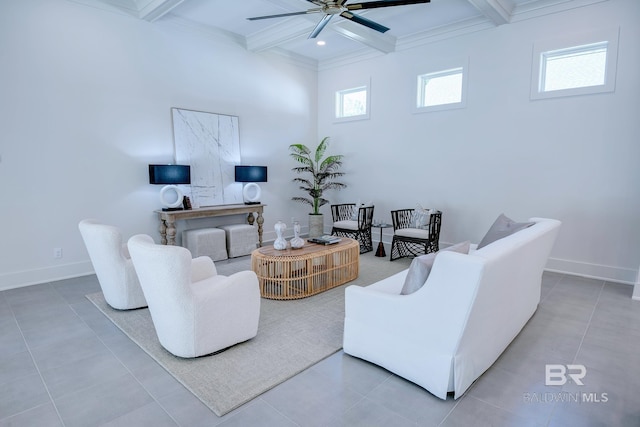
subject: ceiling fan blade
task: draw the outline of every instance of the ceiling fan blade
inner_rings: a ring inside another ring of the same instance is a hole
[[[384,33],[389,30],[389,28],[377,23],[373,21],[357,15],[350,12],[343,12],[339,15],[344,18],[365,26],[379,32]]]
[[[361,3],[357,3],[346,5],[345,6],[349,10],[359,10],[377,8],[395,6],[408,5],[425,3],[429,3],[431,0],[381,0],[377,1],[372,1]]]
[[[334,15],[326,14],[316,26],[313,31],[312,31],[308,37],[308,39],[316,38],[318,35],[322,30],[328,23],[333,16]]]
[[[314,8],[306,11],[280,14],[262,16],[247,18],[247,20],[257,20],[275,18],[300,15],[323,12],[321,8]]]

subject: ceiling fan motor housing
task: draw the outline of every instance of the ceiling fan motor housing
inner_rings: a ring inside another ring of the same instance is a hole
[[[334,1],[327,1],[326,4],[322,6],[322,11],[327,14],[334,15],[339,14],[343,12],[348,10],[346,6],[339,5]]]

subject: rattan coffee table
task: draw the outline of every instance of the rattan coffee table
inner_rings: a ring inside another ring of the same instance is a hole
[[[295,249],[276,250],[271,246],[259,248],[252,252],[252,270],[256,273],[258,278],[262,297],[270,299],[284,300],[305,298],[341,285],[357,278],[359,270],[359,243],[355,240],[348,238],[342,238],[341,242],[330,245],[322,245],[306,242],[303,248]]]

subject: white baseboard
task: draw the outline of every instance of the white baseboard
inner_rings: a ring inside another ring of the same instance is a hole
[[[90,261],[85,261],[37,269],[0,274],[0,291],[10,289],[67,279],[77,277],[94,274],[94,270]]]
[[[625,284],[634,285],[638,270],[619,267],[608,266],[554,258],[548,260],[545,270],[568,274]]]

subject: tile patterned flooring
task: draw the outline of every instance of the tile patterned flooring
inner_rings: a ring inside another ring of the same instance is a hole
[[[553,273],[544,273],[542,301],[535,315],[494,365],[476,381],[462,398],[441,400],[409,382],[379,367],[338,352],[227,415],[219,418],[175,380],[97,310],[83,295],[99,291],[97,278],[90,276],[0,292],[0,426],[155,426],[445,426],[640,426],[640,301],[631,300],[632,286]],[[545,386],[545,364],[583,364],[587,370],[581,387],[569,380],[564,386]],[[217,263],[220,271],[233,267],[233,261]]]

